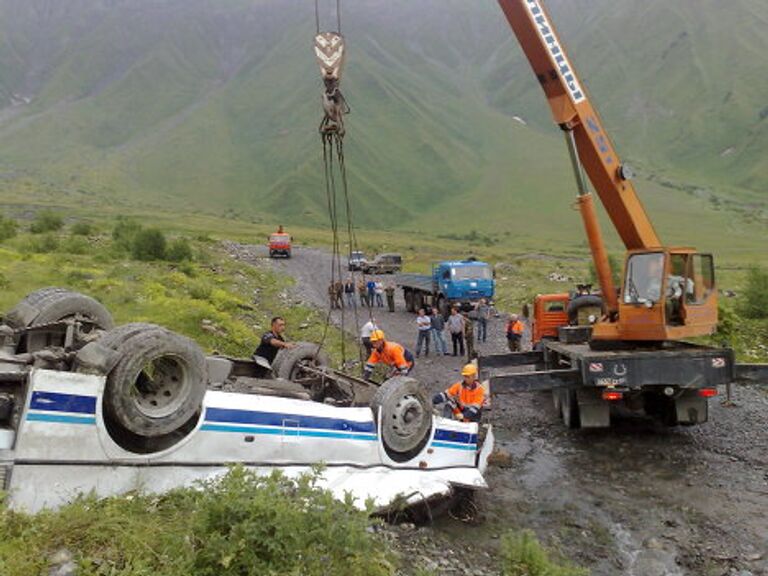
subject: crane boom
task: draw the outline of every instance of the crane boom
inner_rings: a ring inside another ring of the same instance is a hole
[[[631,176],[621,162],[569,59],[545,9],[540,0],[498,0],[546,96],[556,123],[564,130],[571,132],[580,162],[627,249],[644,249],[661,247],[661,243],[629,179]]]

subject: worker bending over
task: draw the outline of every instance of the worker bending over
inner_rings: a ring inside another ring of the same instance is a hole
[[[389,377],[397,375],[408,375],[414,366],[414,358],[412,353],[396,342],[389,342],[385,340],[385,333],[381,330],[374,330],[370,336],[370,342],[373,349],[366,363],[363,376],[365,380],[369,380],[377,364],[384,364],[390,367]]]
[[[456,383],[444,392],[435,394],[432,401],[435,405],[446,403],[446,411],[450,408],[453,418],[464,422],[479,422],[482,414],[482,409],[485,402],[485,390],[478,379],[478,370],[475,364],[466,364],[462,370],[462,381]]]

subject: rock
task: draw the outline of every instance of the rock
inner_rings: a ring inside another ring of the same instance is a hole
[[[759,553],[754,553],[746,556],[746,560],[750,562],[753,562],[761,560],[763,558],[763,554]]]
[[[55,552],[50,558],[50,563],[49,576],[76,576],[77,572],[77,566],[74,561],[72,553],[67,548],[62,548]]]
[[[511,454],[507,451],[500,448],[495,448],[488,458],[488,464],[492,466],[496,466],[502,468],[510,468],[513,464],[513,460]]]
[[[652,537],[648,539],[643,543],[643,544],[645,548],[650,549],[655,549],[657,550],[662,548],[661,542],[656,538]]]

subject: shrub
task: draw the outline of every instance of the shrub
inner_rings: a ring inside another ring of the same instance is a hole
[[[162,496],[137,494],[100,500],[92,496],[82,498],[56,511],[45,511],[33,516],[8,510],[0,499],[0,568],[5,575],[29,576],[49,573],[48,557],[63,548],[74,551],[79,574],[144,575],[185,576],[189,575],[244,576],[267,574],[298,574],[312,576],[331,574],[384,576],[395,573],[381,541],[367,531],[370,522],[366,513],[357,510],[348,502],[335,501],[329,492],[316,488],[314,475],[290,480],[278,473],[262,478],[241,468],[233,468],[223,479],[202,484],[202,490],[179,489]]]
[[[551,553],[539,543],[534,534],[528,530],[515,534],[510,533],[503,536],[501,545],[502,567],[502,575],[507,576],[586,576],[590,573],[584,569],[574,567],[568,564],[561,564],[551,558]]]
[[[32,239],[29,247],[31,252],[38,253],[50,253],[59,249],[59,241],[57,236],[49,233]]]
[[[754,265],[749,271],[747,275],[746,285],[744,291],[744,298],[741,303],[740,308],[741,313],[746,317],[755,319],[768,318],[768,272]]]
[[[158,229],[140,229],[134,236],[131,246],[131,254],[136,260],[147,261],[164,259],[166,255],[166,240],[164,234]]]
[[[112,237],[115,244],[122,249],[126,251],[131,251],[134,239],[137,233],[142,230],[141,224],[132,219],[123,217],[119,217],[112,231]]]
[[[71,231],[72,234],[78,236],[90,236],[94,231],[93,227],[89,223],[85,222],[78,222],[72,226]]]
[[[39,212],[30,227],[30,232],[37,234],[60,231],[64,224],[61,216],[49,210],[44,210]]]
[[[16,221],[12,219],[6,217],[0,214],[0,241],[4,241],[14,237],[16,234],[18,229],[18,225]]]
[[[178,238],[171,242],[166,252],[166,259],[172,262],[180,262],[191,261],[193,258],[192,248],[186,238]]]
[[[59,250],[62,252],[79,255],[88,253],[91,247],[87,240],[85,238],[78,236],[67,238],[61,242]]]

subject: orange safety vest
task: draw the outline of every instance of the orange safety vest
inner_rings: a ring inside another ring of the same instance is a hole
[[[450,397],[456,404],[453,410],[453,414],[463,420],[462,411],[463,407],[475,407],[480,409],[484,406],[486,398],[485,395],[485,390],[478,380],[475,380],[475,386],[472,388],[467,387],[462,381],[458,382],[453,385],[445,392],[446,396]]]
[[[507,329],[507,333],[509,334],[522,335],[524,332],[524,324],[519,320],[514,322],[509,322]]]
[[[381,363],[401,370],[405,368],[409,368],[413,366],[413,361],[409,361],[406,357],[404,347],[398,343],[386,341],[381,352],[374,348],[366,363],[367,367],[371,369],[377,364]]]

